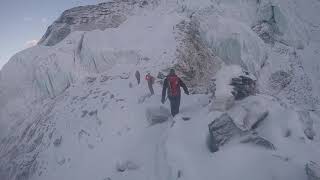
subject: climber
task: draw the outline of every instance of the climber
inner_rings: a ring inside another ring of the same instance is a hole
[[[155,95],[154,94],[153,86],[155,79],[150,73],[149,71],[145,78],[147,81],[148,85],[151,95]]]
[[[182,87],[185,93],[185,94],[189,95],[189,93],[188,89],[182,80],[175,74],[175,70],[173,69],[171,69],[169,74],[164,81],[162,93],[162,97],[161,101],[163,105],[164,104],[166,96],[166,91],[168,91],[168,98],[170,102],[171,109],[171,113],[173,117],[177,114],[179,113],[180,102],[181,98],[181,92],[180,87]]]
[[[135,72],[135,76],[137,80],[138,86],[140,83],[140,72],[138,70]]]

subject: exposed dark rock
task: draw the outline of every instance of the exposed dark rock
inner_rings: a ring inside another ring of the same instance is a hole
[[[48,38],[46,45],[48,46],[52,46],[56,44],[64,39],[71,33],[71,29],[69,25],[67,24],[61,27],[57,26],[50,26],[47,31],[48,31],[49,40]],[[50,33],[50,37],[49,35]],[[52,30],[53,29],[55,30]]]
[[[122,79],[129,79],[129,77],[130,77],[128,73],[124,73],[119,76],[121,80]]]
[[[232,92],[232,93],[235,98],[235,100],[240,100],[245,98],[256,93],[256,81],[250,78],[251,77],[244,76],[240,76],[236,78],[233,78],[231,84],[234,88]]]
[[[102,75],[100,81],[100,82],[104,82],[108,81],[111,77],[106,75]]]
[[[266,119],[269,114],[269,112],[267,111],[265,112],[263,112],[260,114],[259,115],[257,118],[257,121],[252,125],[251,129],[255,129],[258,128],[261,123]]]
[[[117,163],[116,168],[118,172],[123,172],[127,170],[135,170],[139,169],[139,166],[135,163],[131,161],[127,160],[127,161],[121,163]]]
[[[275,150],[275,146],[270,142],[264,138],[261,137],[257,135],[249,134],[251,135],[249,135],[245,137],[239,142],[243,143],[248,144],[246,143],[257,145],[265,148],[271,150]]]
[[[210,80],[208,88],[208,93],[210,93],[210,97],[212,98],[215,97],[216,87],[216,80],[217,79],[214,78],[210,79]]]
[[[57,159],[57,163],[61,166],[65,164],[66,162],[66,161],[65,157],[60,157]]]
[[[97,78],[95,77],[87,77],[86,79],[87,83],[94,83],[92,82],[96,81]]]
[[[58,137],[60,138],[55,139],[55,141],[53,143],[55,147],[59,147],[61,145],[62,141],[62,136]]]
[[[287,162],[291,160],[289,157],[285,157],[280,155],[277,155],[273,154],[272,156],[281,160],[285,162]]]
[[[178,170],[177,175],[177,177],[178,179],[182,177],[182,170]]]
[[[219,148],[219,147],[223,145],[229,141],[233,138],[242,134],[243,133],[235,124],[231,118],[227,113],[225,113],[218,118],[213,121],[213,122],[209,124],[209,134],[210,134],[208,142],[209,149],[213,152],[217,151]]]
[[[142,0],[141,7],[146,6],[148,5],[148,1],[144,0],[143,2]]]
[[[110,92],[106,91],[108,92],[104,92],[103,91],[102,96],[105,96]]]
[[[308,177],[308,180],[320,180],[320,167],[317,163],[310,161],[312,162],[307,163],[305,167],[305,170]]]
[[[216,141],[215,142],[215,138],[213,138],[213,134],[212,136],[210,132],[209,133],[207,136],[206,140],[206,144],[208,148],[210,151],[211,152],[213,153],[218,151],[219,149],[219,148]],[[174,123],[173,125],[170,127],[173,127]]]
[[[116,102],[122,102],[126,100],[121,98],[120,99],[116,99]]]
[[[150,61],[151,59],[148,57],[143,57],[142,60],[146,61]]]
[[[188,121],[192,118],[188,117],[183,117],[181,118],[185,121]]]
[[[219,150],[220,147],[231,141],[238,142],[246,144],[252,144],[266,148],[266,149],[275,150],[275,146],[265,138],[259,136],[255,130],[265,120],[268,115],[268,111],[265,112],[263,108],[260,112],[255,112],[253,113],[249,110],[241,112],[242,106],[238,106],[241,108],[233,108],[234,111],[230,111],[227,113],[222,114],[222,115],[209,124],[209,135],[207,139],[207,145],[211,152],[215,152]],[[256,109],[254,108],[251,110],[256,111]],[[241,117],[237,117],[237,113],[239,116]],[[256,102],[254,101],[248,101],[251,102]],[[248,104],[252,105],[251,103]]]
[[[83,118],[84,117],[88,114],[88,111],[87,110],[83,110],[82,113],[81,117]]]
[[[313,129],[308,128],[304,130],[304,133],[308,139],[313,140],[315,135],[316,135],[314,131],[313,130]]]
[[[284,137],[290,137],[292,133],[290,129],[286,129],[284,133]]]
[[[98,110],[94,110],[94,111],[89,112],[89,116],[97,115],[98,114]]]

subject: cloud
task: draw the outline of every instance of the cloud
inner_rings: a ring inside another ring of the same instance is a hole
[[[29,40],[31,41],[27,41],[25,44],[25,45],[27,48],[32,47],[36,45],[37,45],[38,41],[39,40]]]
[[[33,18],[31,17],[24,17],[23,20],[27,22],[33,21]]]

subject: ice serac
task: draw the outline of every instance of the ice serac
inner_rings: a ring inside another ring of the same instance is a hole
[[[320,60],[320,25],[319,12],[320,4],[318,0],[157,0],[115,0],[95,5],[76,7],[66,11],[50,26],[38,45],[18,53],[4,66],[0,74],[0,180],[45,180],[68,179],[134,180],[139,179],[166,180],[170,179],[231,180],[239,179],[258,180],[282,179],[301,180],[318,178],[320,127]],[[180,114],[171,118],[167,101],[160,107],[161,83],[170,68],[174,68],[190,89],[191,96],[182,95]],[[150,97],[145,80],[138,85],[134,75],[138,69],[142,78],[149,70],[156,79],[154,86],[155,95]],[[208,144],[214,154],[210,153],[205,143],[209,133]]]

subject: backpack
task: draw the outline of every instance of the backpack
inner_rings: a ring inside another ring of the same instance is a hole
[[[146,75],[146,79],[149,83],[150,80],[151,84],[154,84],[155,79],[154,78],[154,77],[150,75]]]
[[[180,92],[179,78],[176,76],[169,76],[168,79],[168,84],[169,90],[168,95],[171,96],[178,96]]]

